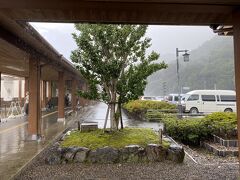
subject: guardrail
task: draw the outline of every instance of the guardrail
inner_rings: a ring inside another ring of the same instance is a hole
[[[7,118],[7,105],[5,104],[1,106],[0,107],[0,119]]]
[[[4,104],[1,106],[0,107],[0,118],[1,120],[4,119],[12,117],[17,117],[15,116],[22,115],[23,113],[23,108],[20,103],[19,101],[13,101],[10,103],[10,107],[8,104]]]

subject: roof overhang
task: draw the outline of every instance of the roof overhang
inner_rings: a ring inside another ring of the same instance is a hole
[[[6,64],[6,66],[1,66],[1,71],[5,73],[21,76],[28,77],[28,65],[29,55],[39,59],[41,61],[41,65],[44,65],[43,72],[48,72],[49,78],[43,74],[43,80],[57,80],[57,71],[63,71],[67,74],[66,78],[69,79],[73,78],[78,79],[82,79],[81,73],[74,68],[72,64],[53,48],[33,27],[28,23],[23,21],[19,22],[12,19],[3,14],[0,13],[0,24],[1,22],[0,35],[1,45],[6,48],[5,53],[3,51],[0,58],[2,64]],[[56,71],[46,71],[47,67]],[[25,68],[16,68],[23,66]]]
[[[0,2],[0,11],[9,17],[15,20],[50,22],[68,22],[115,23],[133,23],[154,24],[177,25],[208,25],[213,24],[232,25],[232,13],[240,7],[240,0],[159,0],[81,0],[36,0],[32,1],[26,0],[8,0]]]
[[[219,25],[221,26],[212,27],[214,33],[216,33],[221,36],[232,36],[233,34],[233,26],[227,26]]]

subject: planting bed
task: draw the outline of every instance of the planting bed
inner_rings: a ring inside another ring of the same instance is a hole
[[[108,163],[131,162],[157,162],[165,160],[173,161],[179,163],[183,162],[184,156],[184,151],[182,147],[174,143],[170,143],[170,140],[164,137],[162,143],[159,144],[159,137],[154,131],[150,129],[140,128],[126,128],[120,131],[108,133],[103,133],[103,131],[99,129],[99,130],[88,132],[78,132],[80,131],[67,132],[61,139],[61,141],[55,143],[52,147],[49,156],[45,159],[47,164],[77,163],[81,163],[85,162],[90,163]]]

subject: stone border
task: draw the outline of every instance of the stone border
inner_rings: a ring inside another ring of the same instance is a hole
[[[132,162],[157,162],[161,161],[168,160],[178,163],[182,163],[185,155],[183,147],[179,146],[180,145],[171,144],[169,148],[167,149],[160,145],[154,144],[148,144],[145,148],[138,145],[129,145],[123,148],[119,149],[108,147],[99,148],[95,150],[92,150],[85,147],[61,147],[59,142],[56,142],[51,149],[51,153],[45,160],[46,164],[52,165],[56,164],[77,163],[109,163]]]
[[[229,147],[238,147],[238,140],[230,140],[224,139],[216,135],[213,135],[213,137],[214,143],[218,143],[222,146]]]
[[[210,144],[206,142],[203,142],[201,143],[202,147],[206,148],[208,151],[212,152],[216,155],[224,157],[230,155],[234,156],[238,156],[238,150],[220,150],[216,148]]]

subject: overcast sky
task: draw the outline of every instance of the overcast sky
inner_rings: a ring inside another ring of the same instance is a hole
[[[198,47],[204,42],[210,39],[215,35],[209,27],[191,26],[158,26],[149,26],[146,36],[152,38],[152,45],[151,49],[156,51],[162,55],[167,54],[175,54],[175,48],[192,50]],[[62,54],[68,59],[70,59],[70,55],[72,50],[76,49],[76,44],[72,38],[72,33],[76,31],[73,24],[53,23],[30,23],[46,40]]]

